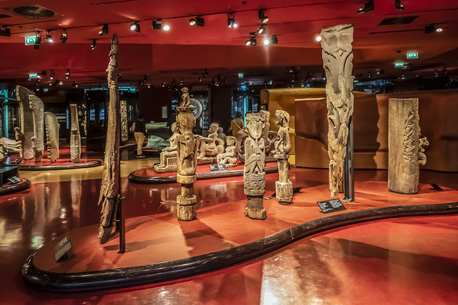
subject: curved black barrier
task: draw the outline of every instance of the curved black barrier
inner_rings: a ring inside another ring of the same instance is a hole
[[[1,196],[17,192],[27,189],[30,187],[31,183],[32,182],[27,179],[24,179],[20,182],[15,184],[3,186],[4,187],[0,187],[0,196]]]
[[[14,165],[19,167],[19,170],[28,171],[33,171],[56,170],[63,170],[74,169],[85,168],[96,167],[102,165],[102,161],[100,160],[85,160],[85,162],[75,163],[74,163],[70,161],[67,163],[62,163],[42,165],[20,165],[22,164]],[[9,165],[11,164],[6,164]]]

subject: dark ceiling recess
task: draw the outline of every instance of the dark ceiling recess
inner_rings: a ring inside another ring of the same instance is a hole
[[[24,6],[13,8],[13,11],[18,14],[25,17],[32,19],[37,19],[53,17],[56,14],[51,10],[39,5],[31,5],[27,6]]]
[[[412,23],[413,21],[419,17],[418,15],[416,16],[407,16],[390,18],[386,18],[382,20],[378,26],[395,25],[403,25]]]
[[[5,14],[0,14],[0,19],[4,18],[8,18],[12,16],[10,16]]]

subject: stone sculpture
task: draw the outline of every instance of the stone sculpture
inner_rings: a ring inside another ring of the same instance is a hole
[[[225,164],[227,168],[228,167],[233,167],[237,166],[237,156],[235,144],[236,144],[236,138],[232,136],[227,136],[226,140],[227,142],[227,146],[225,152],[226,153],[218,154],[217,159],[218,164]]]
[[[276,187],[276,197],[280,204],[289,204],[292,202],[293,194],[293,188],[292,183],[289,179],[289,169],[290,165],[288,160],[289,158],[289,153],[291,149],[291,146],[289,134],[289,115],[286,111],[280,110],[276,110],[276,124],[280,126],[278,133],[278,136],[274,143],[275,149],[274,157],[278,160],[279,181],[276,181],[275,185]]]
[[[224,152],[224,142],[218,136],[219,123],[211,123],[209,129],[209,133],[208,137],[199,137],[199,143],[200,141],[199,150],[199,164],[210,163],[214,163],[217,155]]]
[[[160,155],[160,164],[153,165],[156,172],[168,172],[177,170],[177,151],[178,137],[180,134],[178,126],[176,122],[174,122],[171,127],[173,133],[171,137],[169,138],[170,146],[163,149]]]
[[[190,107],[191,103],[189,93],[189,91],[187,87],[184,87],[181,89],[182,95],[181,97],[182,101],[179,107],[183,108]]]
[[[194,195],[193,183],[196,181],[196,173],[198,146],[198,141],[196,136],[191,132],[196,123],[193,113],[194,107],[177,107],[178,112],[177,119],[180,131],[180,133],[177,137],[177,182],[182,184],[181,187],[181,195],[178,195],[177,200],[177,216],[179,220],[185,220],[187,221],[196,219],[196,195]],[[186,95],[182,95],[183,99],[182,105],[185,104]]]
[[[349,124],[353,111],[354,102],[353,91],[352,61],[353,57],[352,49],[353,33],[353,26],[348,24],[322,29],[321,34],[322,58],[327,80],[326,85],[326,90],[329,128],[328,133],[328,152],[330,160],[329,169],[329,187],[332,197],[343,191],[343,167],[346,154],[346,147],[349,134]]]
[[[70,151],[71,161],[74,163],[78,163],[80,162],[81,154],[81,137],[79,127],[78,109],[76,104],[70,104],[71,122],[70,146]]]
[[[128,139],[128,129],[127,110],[127,104],[126,100],[123,100],[119,103],[121,103],[121,140],[123,141],[127,141]]]
[[[34,158],[35,162],[41,162],[43,154],[44,148],[44,107],[43,103],[41,99],[34,95],[30,95],[29,100],[30,108],[32,109],[33,119],[33,123],[34,135],[32,138],[32,145],[34,153]]]
[[[248,202],[247,206],[245,210],[245,215],[253,219],[266,219],[266,212],[263,206],[263,195],[265,191],[265,144],[262,135],[265,125],[264,115],[261,113],[250,113],[246,115],[248,137],[245,141],[245,155],[244,178],[244,192],[247,196]]]
[[[53,113],[49,112],[44,113],[46,132],[46,146],[48,154],[47,159],[52,163],[56,162],[59,157],[59,131],[60,125],[59,125],[56,117]]]
[[[118,39],[117,34],[114,34],[112,39],[111,48],[109,55],[110,59],[107,71],[107,76],[110,98],[109,97],[108,120],[106,146],[103,170],[102,175],[102,181],[98,204],[102,205],[100,226],[99,227],[99,233],[100,243],[104,245],[110,238],[116,213],[120,199],[120,165],[119,150],[121,129],[120,126],[120,112],[119,93],[117,84],[118,68]]]
[[[407,194],[414,194],[419,192],[419,165],[426,165],[426,157],[423,146],[430,145],[425,137],[420,139],[419,112],[419,103],[417,98],[403,99],[391,98],[389,101],[389,136],[388,151],[389,155],[388,174],[388,188],[390,191]]]
[[[34,133],[33,114],[31,108],[30,109],[29,96],[35,95],[33,92],[22,86],[17,85],[16,88],[16,97],[19,103],[18,113],[19,121],[19,127],[15,127],[16,140],[21,142],[21,148],[20,157],[27,160],[34,158],[34,153],[32,141],[32,137],[34,137]]]

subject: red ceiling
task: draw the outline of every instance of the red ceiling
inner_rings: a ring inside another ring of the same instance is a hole
[[[88,0],[70,1],[56,0],[26,1],[22,0],[0,1],[0,14],[6,14],[12,17],[0,19],[0,24],[10,26],[12,37],[0,37],[0,79],[23,79],[30,72],[53,69],[62,75],[68,67],[72,72],[72,79],[81,82],[104,80],[111,33],[118,33],[121,45],[120,68],[126,79],[142,79],[144,74],[148,74],[151,81],[169,81],[173,77],[197,80],[196,73],[208,67],[211,74],[220,72],[228,77],[238,72],[273,75],[288,66],[304,66],[311,71],[321,71],[321,57],[320,44],[313,39],[321,28],[349,22],[355,25],[354,48],[355,70],[366,71],[384,67],[388,72],[394,61],[405,58],[405,51],[417,50],[421,57],[412,64],[432,63],[449,66],[449,70],[457,66],[458,30],[458,3],[453,0],[434,1],[430,0],[404,0],[405,11],[399,12],[394,7],[394,0],[375,0],[375,10],[359,16],[356,11],[363,6],[364,0],[349,0],[345,1],[329,0],[314,1],[310,0],[247,0],[245,4],[240,1],[204,0],[195,1],[183,0],[152,1],[142,0]],[[264,7],[269,18],[267,29],[268,35],[278,35],[278,45],[266,48],[262,46],[246,47],[243,42],[260,26],[256,11]],[[55,40],[60,36],[60,28],[68,28],[69,39],[65,45],[43,43],[39,51],[24,45],[24,36],[51,29]],[[56,12],[56,17],[34,20],[16,15],[9,8],[31,4],[39,4]],[[384,17],[420,15],[412,24],[396,26],[377,26]],[[169,32],[150,29],[152,18],[160,18],[172,27]],[[205,15],[205,27],[191,27],[188,23],[190,16]],[[425,34],[424,27],[432,22],[445,29],[443,33]],[[240,28],[232,29],[227,27],[227,12],[234,12]],[[129,32],[128,25],[135,20],[141,20],[141,33]],[[104,23],[110,23],[108,36],[99,37],[98,32]],[[92,52],[89,47],[92,39],[98,39],[98,47]]]

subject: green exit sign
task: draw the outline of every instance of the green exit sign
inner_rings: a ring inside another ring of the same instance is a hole
[[[407,59],[417,59],[418,57],[418,52],[408,52],[407,55]]]
[[[34,45],[36,41],[36,36],[26,36],[25,39],[25,45]]]
[[[244,74],[242,73],[238,73],[238,78],[243,78],[244,76]]]
[[[404,62],[400,61],[396,61],[398,62],[395,62],[395,68],[403,68],[404,66]]]

